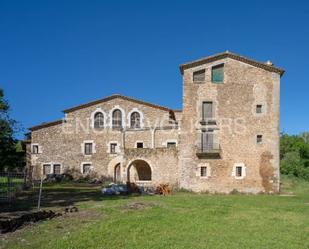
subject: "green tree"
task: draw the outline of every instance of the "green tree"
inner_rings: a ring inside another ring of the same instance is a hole
[[[10,118],[9,115],[9,110],[10,110],[8,102],[4,99],[4,94],[2,89],[0,89],[0,170],[3,170],[5,168],[12,168],[16,167],[20,158],[20,157],[16,151],[17,140],[14,137],[14,133],[16,130],[17,125],[16,121]]]
[[[291,136],[284,134],[281,136],[280,143],[280,156],[281,160],[280,165],[281,173],[288,174],[303,178],[309,181],[309,143],[307,143],[305,138],[308,133],[304,133],[296,137],[295,135]]]

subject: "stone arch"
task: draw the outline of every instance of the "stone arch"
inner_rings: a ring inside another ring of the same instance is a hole
[[[142,111],[141,112],[138,108],[134,108],[128,113],[127,118],[127,123],[130,128],[131,122],[131,117],[132,113],[137,112],[140,116],[140,128],[143,128],[144,126],[144,115]]]
[[[91,121],[90,126],[91,124],[91,128],[94,128],[94,120],[95,122],[94,118],[97,113],[101,113],[103,114],[104,126],[105,128],[107,125],[107,114],[99,107],[95,109],[91,114],[90,121]]]
[[[122,169],[123,165],[123,158],[122,156],[118,156],[114,158],[108,163],[107,169],[108,171],[108,176],[112,178],[113,180],[114,178],[115,168],[118,164],[120,165],[120,169],[121,179],[123,179],[122,175],[123,175]]]
[[[127,167],[127,181],[130,182],[152,181],[153,171],[152,167],[151,166],[146,160],[142,159],[136,159],[129,162],[129,163]]]
[[[113,124],[113,112],[116,110],[120,110],[122,119],[122,128],[126,127],[126,123],[125,114],[124,108],[123,110],[119,105],[116,105],[110,110],[109,115],[109,127],[111,128],[113,127],[112,122]]]

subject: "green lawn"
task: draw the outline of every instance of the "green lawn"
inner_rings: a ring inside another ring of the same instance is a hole
[[[60,208],[65,205],[73,204],[80,208],[80,212],[40,223],[24,228],[13,233],[0,236],[0,248],[90,248],[130,248],[134,249],[139,248],[236,248],[281,248],[309,248],[309,183],[284,177],[283,182],[283,189],[286,195],[282,196],[258,195],[214,195],[183,193],[179,193],[166,197],[160,196],[124,197],[102,198],[98,192],[99,188],[86,186],[80,189],[69,184],[49,186],[44,189],[45,194],[43,206],[47,207]]]

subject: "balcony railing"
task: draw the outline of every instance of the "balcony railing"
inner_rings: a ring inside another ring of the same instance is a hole
[[[198,145],[196,151],[196,155],[201,158],[213,158],[220,157],[221,153],[221,148],[219,143],[212,143],[206,142],[205,144],[201,143],[203,144]]]

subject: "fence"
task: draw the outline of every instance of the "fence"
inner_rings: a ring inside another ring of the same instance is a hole
[[[17,191],[21,191],[26,182],[26,175],[25,173],[5,172],[0,172],[0,202],[11,202],[15,199]]]

